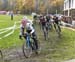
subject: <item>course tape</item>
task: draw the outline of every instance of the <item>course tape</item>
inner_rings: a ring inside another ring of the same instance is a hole
[[[0,31],[9,30],[7,29],[12,29],[13,27],[14,26],[11,27],[0,29]],[[22,21],[19,21],[15,23],[20,23]]]
[[[12,27],[13,30],[9,33],[0,38],[1,39],[2,39],[14,33],[14,31],[16,27],[16,23],[15,21],[13,28]]]
[[[0,29],[0,34],[2,34],[10,30],[12,30],[12,31],[0,38],[1,39],[2,39],[9,36],[14,33],[15,29],[19,29],[20,27],[21,26],[16,27],[16,24],[20,23],[22,21],[17,21],[19,22],[16,22],[15,21],[14,26],[2,29]],[[31,21],[30,19],[29,21]]]
[[[0,33],[1,34],[2,34],[14,28],[12,26],[10,29],[6,29],[1,32]]]
[[[7,27],[9,28],[0,29],[0,31],[9,30],[7,29],[12,29],[14,27]]]

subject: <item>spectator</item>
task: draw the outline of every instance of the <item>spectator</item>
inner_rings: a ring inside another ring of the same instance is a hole
[[[10,16],[11,14],[11,20],[13,20],[13,12],[12,10]]]

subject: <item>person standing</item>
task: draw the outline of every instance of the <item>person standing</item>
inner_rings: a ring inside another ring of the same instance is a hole
[[[10,16],[11,14],[11,20],[13,20],[13,15],[14,15],[12,10]]]

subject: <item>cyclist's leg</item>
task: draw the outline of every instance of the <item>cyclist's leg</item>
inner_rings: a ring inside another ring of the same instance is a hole
[[[50,25],[48,21],[47,23],[47,26],[45,26],[49,29],[48,30],[50,29]]]
[[[56,23],[53,23],[55,29],[56,31]]]
[[[43,31],[45,37],[46,35],[45,36],[46,31],[46,26],[43,26]]]
[[[44,38],[46,41],[46,25],[42,25],[42,29]]]
[[[61,29],[59,24],[57,24],[59,30],[61,33]]]
[[[34,43],[37,51],[38,47],[38,42],[37,37],[35,33],[35,31],[32,35],[34,42]]]
[[[49,30],[49,26],[50,27],[48,22],[47,21],[45,28],[47,34]]]
[[[48,24],[48,29],[52,30],[51,29],[51,26],[49,22]]]
[[[32,46],[30,44],[30,40],[27,36],[26,41],[26,46],[28,47]]]
[[[48,22],[48,25],[45,27],[46,31],[46,39],[50,38],[49,37],[49,34],[50,26]]]
[[[51,30],[52,28],[51,22],[48,22],[48,29]]]
[[[31,45],[30,41],[30,37],[28,37],[28,33],[26,32],[23,37],[24,37],[24,38],[26,41],[26,47],[30,47]]]
[[[50,31],[51,30],[53,29],[52,24],[52,22],[49,23],[50,27]]]
[[[39,23],[40,29],[42,29],[42,25],[40,21]]]
[[[41,24],[42,30],[44,34],[44,25]]]

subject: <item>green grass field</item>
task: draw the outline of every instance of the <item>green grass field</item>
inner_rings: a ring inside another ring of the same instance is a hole
[[[38,38],[39,42],[40,40],[41,49],[42,47],[41,56],[40,57],[44,59],[45,58],[57,60],[62,60],[75,59],[75,32],[71,30],[67,29],[62,29],[62,34],[61,38],[58,38],[56,32],[55,31],[51,31],[49,34],[49,40],[48,41],[44,41],[43,35],[41,29],[40,31],[39,25],[35,25]],[[19,29],[15,29],[14,33],[9,36],[2,39],[0,39],[0,49],[14,48],[12,47],[16,46],[20,46],[18,47],[22,46],[23,42],[23,40],[20,40],[19,37]],[[22,15],[18,15],[14,16],[14,20],[10,20],[10,16],[2,15],[0,15],[0,29],[2,29],[13,26],[15,21],[17,22],[21,20],[23,16]],[[4,33],[0,34],[0,38],[12,31],[13,30],[10,30]],[[16,26],[16,28],[19,27],[19,23],[17,23]],[[27,17],[32,18],[30,16]],[[2,32],[1,30],[0,33]]]
[[[0,48],[9,48],[15,45],[19,45],[23,43],[21,42],[23,41],[19,40],[19,29],[16,29],[14,33],[11,35],[5,38],[1,39],[0,40]],[[12,27],[13,26],[15,22],[17,22],[21,21],[21,20],[23,17],[23,15],[16,15],[14,16],[14,20],[11,20],[10,16],[9,15],[5,16],[7,15],[0,15],[0,29],[5,29],[5,28]],[[0,37],[2,37],[12,31],[12,29],[2,34],[0,34]],[[20,26],[20,23],[17,23],[16,26],[16,28]],[[27,17],[32,18],[30,16]],[[1,30],[0,32],[2,32]],[[7,30],[8,29],[6,29],[6,30]],[[5,30],[3,30],[3,31],[4,31]]]

